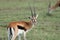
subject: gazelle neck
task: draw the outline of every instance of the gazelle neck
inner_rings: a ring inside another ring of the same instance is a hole
[[[32,26],[33,28],[35,24],[34,25],[33,21],[30,21],[30,22]]]

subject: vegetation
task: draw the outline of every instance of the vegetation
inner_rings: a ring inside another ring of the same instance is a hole
[[[7,40],[7,27],[9,23],[10,22],[15,21],[19,21],[24,20],[25,21],[29,21],[29,19],[24,19],[32,14],[29,13],[31,13],[29,7],[29,6],[33,7],[33,5],[36,9],[36,12],[39,16],[37,20],[38,20],[38,22],[36,26],[29,32],[27,34],[27,40],[60,40],[60,8],[58,8],[51,13],[52,16],[45,15],[47,14],[48,5],[49,1],[48,3],[49,0],[0,0],[0,40]],[[56,2],[56,0],[51,0],[51,5],[54,5]],[[23,36],[22,39],[23,40]]]

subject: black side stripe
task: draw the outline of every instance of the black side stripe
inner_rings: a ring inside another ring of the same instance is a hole
[[[18,29],[20,29],[26,31],[26,28],[21,26],[17,25]]]

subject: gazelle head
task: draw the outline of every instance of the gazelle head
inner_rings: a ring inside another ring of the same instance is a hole
[[[51,0],[49,0],[48,8],[47,15],[49,16],[53,16],[51,14],[54,9],[53,10],[53,6],[51,6]]]
[[[49,1],[48,8],[48,14],[50,14],[52,12],[51,7],[51,1]]]
[[[30,8],[31,12],[31,16],[28,18],[30,18],[32,23],[35,24],[36,24],[38,15],[36,14],[35,9],[34,7],[33,10]]]
[[[49,0],[48,11],[48,13],[50,13],[56,9],[56,8],[60,7],[60,0],[57,1],[55,5],[51,6],[51,1]]]

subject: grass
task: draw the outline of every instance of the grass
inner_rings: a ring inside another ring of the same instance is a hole
[[[52,15],[53,16],[49,16],[45,15],[47,14],[48,0],[0,0],[0,40],[7,40],[7,27],[9,23],[10,22],[15,21],[19,21],[24,20],[25,21],[29,21],[29,19],[23,19],[31,15],[30,12],[29,6],[30,6],[31,5],[33,8],[33,4],[35,6],[36,10],[36,12],[39,16],[37,20],[38,20],[38,24],[29,32],[27,34],[27,40],[60,40],[60,8],[58,8],[51,13]],[[56,1],[57,0],[52,0],[54,1],[51,0],[51,6],[52,5],[54,5]],[[28,4],[30,3],[30,5]],[[23,37],[22,38],[23,40]]]

